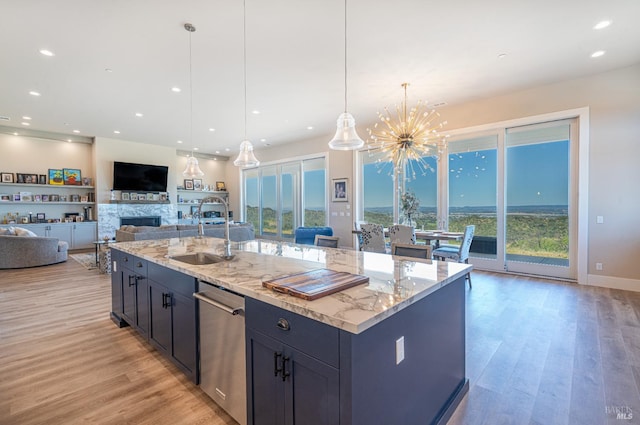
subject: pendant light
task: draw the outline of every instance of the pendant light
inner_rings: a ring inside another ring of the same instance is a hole
[[[254,167],[258,166],[260,162],[255,156],[253,152],[253,146],[247,137],[247,94],[246,47],[246,0],[243,0],[243,65],[244,87],[244,139],[240,146],[240,151],[238,156],[234,162],[234,165],[240,167]]]
[[[328,143],[330,148],[336,150],[355,150],[364,147],[364,142],[357,134],[355,126],[355,118],[347,111],[347,0],[344,1],[345,9],[344,16],[345,20],[344,29],[344,102],[345,106],[344,111],[337,119],[337,130],[332,140]]]
[[[193,118],[192,73],[192,59],[191,36],[196,30],[195,26],[187,22],[184,27],[189,33],[189,84],[190,106],[190,143],[193,144]],[[183,176],[189,178],[200,178],[204,176],[204,172],[200,168],[197,160],[193,155],[193,150],[192,153],[187,159],[186,167],[183,173]]]

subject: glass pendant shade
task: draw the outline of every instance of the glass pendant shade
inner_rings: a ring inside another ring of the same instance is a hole
[[[246,140],[241,143],[240,147],[240,151],[238,156],[234,162],[234,165],[240,167],[254,167],[259,165],[260,163],[255,156],[253,152],[253,147],[250,141]]]
[[[332,140],[328,144],[331,149],[338,150],[354,150],[362,148],[364,146],[364,142],[358,135],[356,131],[354,118],[349,112],[344,112],[338,117],[337,124],[337,130]]]
[[[186,167],[183,173],[183,176],[189,178],[199,178],[204,176],[204,172],[199,167],[198,161],[195,157],[191,156],[187,158],[187,162]]]

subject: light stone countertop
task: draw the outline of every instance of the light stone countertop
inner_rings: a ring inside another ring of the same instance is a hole
[[[305,316],[355,334],[362,332],[416,301],[425,297],[467,273],[473,267],[465,264],[424,260],[409,261],[390,255],[342,249],[326,248],[260,239],[232,244],[234,260],[208,265],[191,265],[169,257],[196,252],[205,252],[224,255],[223,239],[209,237],[201,238],[190,237],[114,243],[111,247],[166,267],[223,287],[240,294]],[[262,281],[321,268],[367,276],[371,279],[367,285],[359,285],[313,301],[308,301],[285,294],[278,293],[262,286]]]

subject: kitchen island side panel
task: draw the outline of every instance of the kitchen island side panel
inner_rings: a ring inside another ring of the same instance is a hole
[[[357,334],[341,331],[340,393],[341,401],[341,424],[424,424],[437,423],[448,418],[468,388],[465,372],[465,278],[463,276],[454,281],[362,333]],[[396,365],[396,341],[404,336],[404,360]]]

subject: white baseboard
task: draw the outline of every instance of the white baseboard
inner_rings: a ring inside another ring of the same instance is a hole
[[[613,289],[627,290],[630,291],[640,292],[640,280],[636,279],[631,279],[608,276],[597,275],[593,275],[589,274],[587,280],[586,285],[602,287]]]

